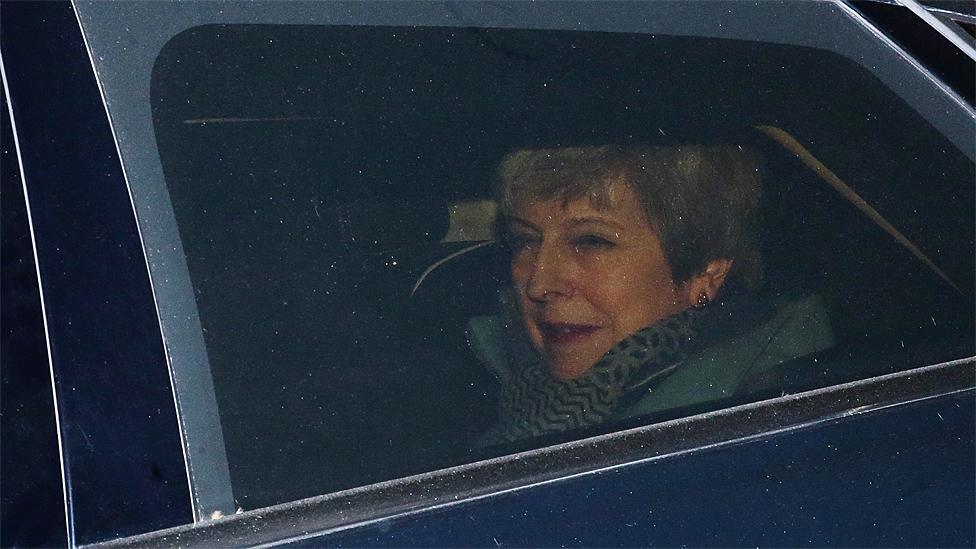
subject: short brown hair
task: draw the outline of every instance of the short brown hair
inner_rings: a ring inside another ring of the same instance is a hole
[[[733,259],[733,275],[748,287],[756,287],[761,279],[761,264],[755,244],[756,219],[761,193],[761,161],[757,153],[737,145],[624,146],[605,145],[600,146],[518,150],[507,155],[501,163],[496,181],[495,192],[501,217],[509,215],[525,201],[559,199],[567,202],[587,197],[595,209],[609,208],[609,188],[615,181],[624,181],[633,189],[650,224],[660,238],[675,281],[683,282],[702,272],[710,261],[717,259]]]

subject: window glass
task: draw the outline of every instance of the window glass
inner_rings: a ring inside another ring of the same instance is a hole
[[[870,73],[842,56],[811,48],[741,40],[620,33],[466,28],[296,25],[203,25],[170,39],[154,63],[150,97],[156,142],[189,271],[211,370],[235,501],[248,509],[625,427],[973,355],[973,162]]]

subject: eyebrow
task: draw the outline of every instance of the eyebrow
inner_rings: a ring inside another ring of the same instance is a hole
[[[590,224],[595,224],[600,225],[620,231],[626,229],[627,227],[613,220],[599,217],[579,217],[570,219],[567,225],[573,228]]]
[[[627,229],[624,225],[612,220],[600,217],[578,217],[569,219],[566,225],[570,228],[578,228],[578,227],[592,224],[599,225],[612,229],[616,231],[621,231]],[[516,216],[508,216],[506,225],[510,225],[514,224],[519,225],[537,232],[541,232],[541,229],[532,223]]]
[[[521,218],[513,216],[507,216],[504,225],[507,227],[513,225],[519,225],[537,232],[542,232],[539,228],[530,222]]]

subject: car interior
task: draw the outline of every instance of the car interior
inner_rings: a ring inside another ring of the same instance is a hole
[[[160,157],[191,276],[217,395],[235,497],[247,509],[581,437],[973,355],[973,163],[865,69],[832,53],[794,46],[705,38],[542,30],[236,25],[197,27],[177,36],[162,51],[154,69],[151,101]],[[498,385],[482,361],[510,352],[496,322],[504,323],[509,268],[506,249],[488,239],[458,240],[447,233],[491,235],[491,211],[451,221],[460,204],[485,202],[500,158],[518,148],[612,143],[734,144],[758,150],[765,160],[760,236],[764,275],[747,315],[727,319],[720,337],[702,351],[686,383],[705,377],[719,385],[711,401],[674,400],[615,425],[496,448],[472,449],[470,444],[494,419]],[[777,354],[774,367],[755,372],[730,369],[722,357],[744,352]],[[775,332],[796,343],[789,350],[764,348]],[[774,138],[772,127],[803,146],[806,157]],[[846,194],[811,166],[811,157],[844,184]]]

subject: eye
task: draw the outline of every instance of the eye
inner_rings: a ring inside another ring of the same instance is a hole
[[[572,239],[572,244],[577,251],[594,250],[604,250],[612,248],[616,245],[613,241],[600,236],[587,234],[578,236]]]
[[[505,245],[514,252],[520,251],[538,243],[539,239],[534,235],[522,232],[512,231],[506,231],[503,237]]]

